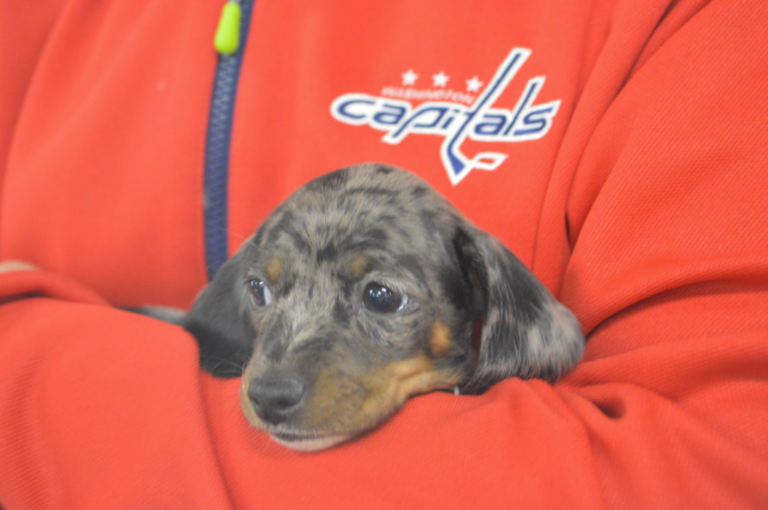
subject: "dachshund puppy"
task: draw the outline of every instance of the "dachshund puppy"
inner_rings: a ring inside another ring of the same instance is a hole
[[[507,377],[556,379],[580,360],[585,341],[577,321],[563,305],[556,301],[528,269],[496,239],[474,226],[423,180],[403,170],[377,164],[366,164],[339,170],[311,181],[288,198],[221,269],[180,322],[199,341],[202,367],[217,376],[239,376],[244,365],[241,397],[242,409],[249,422],[289,448],[308,451],[322,449],[353,438],[380,424],[411,396],[435,390],[459,388],[465,392],[478,392]]]

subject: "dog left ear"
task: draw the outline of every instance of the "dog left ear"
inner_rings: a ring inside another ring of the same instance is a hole
[[[183,327],[196,338],[200,351],[200,363],[202,368],[217,377],[238,377],[251,356],[256,333],[248,313],[246,290],[243,282],[244,260],[249,252],[249,246],[244,246],[219,269],[214,278],[203,290],[182,322]]]
[[[507,377],[541,378],[553,381],[575,365],[582,356],[585,340],[578,322],[571,312],[554,298],[543,285],[520,260],[492,236],[472,226],[457,228],[454,245],[462,270],[473,289],[477,302],[475,315],[483,322],[476,369],[466,388],[472,391],[480,391]]]

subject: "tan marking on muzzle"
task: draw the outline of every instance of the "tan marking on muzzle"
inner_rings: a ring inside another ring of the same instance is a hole
[[[251,364],[250,362],[242,377],[240,392],[240,398],[241,408],[246,419],[251,425],[257,428],[261,428],[261,421],[258,417],[256,411],[251,403],[248,393],[248,387],[252,378],[251,375]]]
[[[460,373],[449,370],[436,369],[431,360],[426,356],[421,354],[413,358],[392,363],[383,369],[381,374],[387,382],[380,390],[370,395],[361,407],[362,414],[375,415],[387,414],[400,406],[411,396],[439,389],[449,388],[461,382],[462,377]]]
[[[240,397],[241,409],[247,421],[256,428],[261,429],[265,429],[264,424],[257,414],[256,410],[253,405],[248,394],[249,385],[253,378],[254,365],[257,358],[262,347],[260,344],[257,344],[252,357],[245,369],[241,380]]]
[[[437,357],[447,354],[452,345],[451,340],[451,332],[449,327],[439,320],[433,324],[432,331],[432,336],[429,344],[432,354]]]

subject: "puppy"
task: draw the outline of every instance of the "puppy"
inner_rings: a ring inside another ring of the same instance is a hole
[[[580,360],[585,341],[577,321],[563,305],[556,301],[527,268],[496,239],[474,226],[423,180],[403,170],[377,164],[366,164],[339,170],[311,181],[288,198],[221,269],[180,322],[199,341],[202,367],[219,376],[242,376],[241,405],[248,422],[291,449],[310,451],[326,448],[371,430],[398,409],[410,396],[435,390],[459,388],[464,392],[478,392],[507,377],[556,379]]]

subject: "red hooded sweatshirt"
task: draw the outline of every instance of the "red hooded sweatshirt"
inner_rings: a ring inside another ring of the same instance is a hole
[[[2,0],[0,9],[0,259],[26,260],[43,269],[0,274],[0,504],[4,509],[213,508],[765,508],[768,503],[768,4],[763,0],[589,0],[469,1],[241,0],[239,47],[233,55],[218,55],[212,44],[224,0]],[[199,370],[196,341],[180,328],[115,308],[153,303],[187,308],[215,270],[281,201],[303,183],[330,170],[366,161],[379,161],[410,169],[429,181],[476,224],[500,238],[577,315],[588,338],[584,361],[558,384],[510,378],[477,397],[432,394],[412,399],[391,421],[359,440],[317,454],[293,453],[247,425],[238,408],[239,379],[217,379]]]

